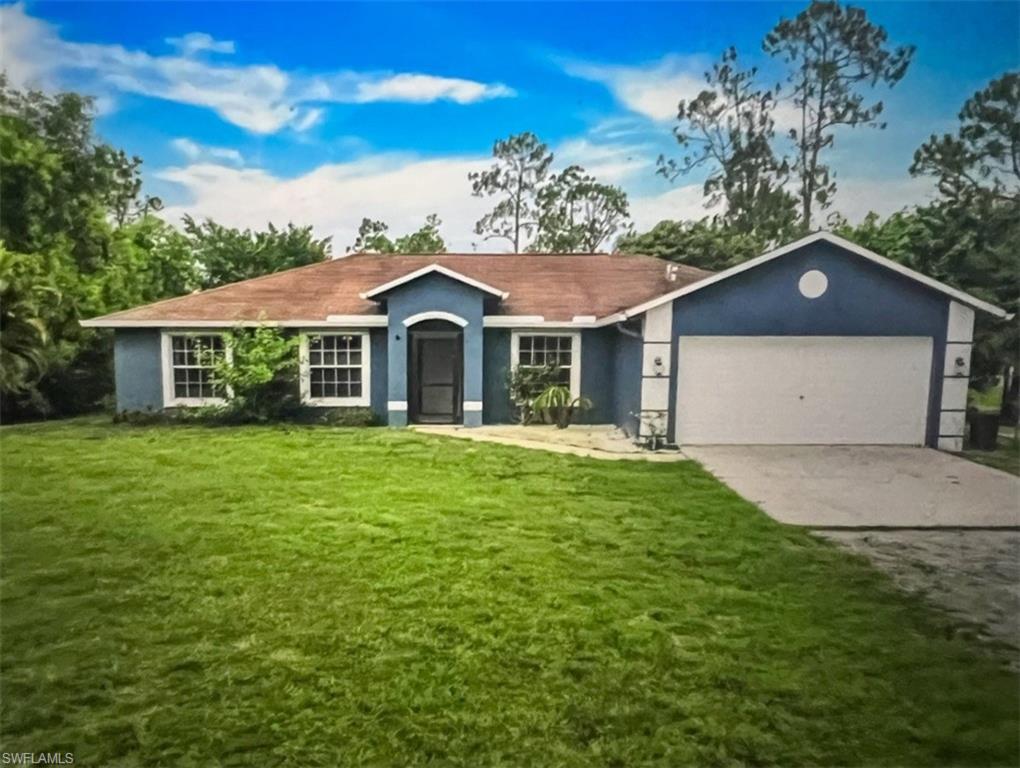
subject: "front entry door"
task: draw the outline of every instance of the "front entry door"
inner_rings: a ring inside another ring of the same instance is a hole
[[[450,331],[412,331],[410,332],[409,401],[409,415],[412,422],[419,423],[462,423],[462,355],[463,333]]]

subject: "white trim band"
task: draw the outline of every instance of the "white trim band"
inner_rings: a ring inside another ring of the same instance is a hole
[[[439,320],[449,322],[464,328],[470,323],[465,319],[452,313],[443,311],[426,311],[405,318],[402,322],[406,328],[421,322],[431,320]]]
[[[463,410],[465,413],[470,412],[481,412],[483,409],[483,401],[475,401],[465,400],[463,403]]]
[[[387,401],[387,407],[388,411],[399,411],[406,412],[408,409],[408,405],[407,401]]]
[[[125,320],[97,318],[79,321],[80,327],[95,328],[153,328],[194,329],[199,328],[226,329],[238,327],[252,328],[263,327],[298,328],[325,328],[340,327],[347,328],[384,327],[389,323],[386,315],[329,315],[326,319],[292,320],[233,320],[229,319],[215,320]]]

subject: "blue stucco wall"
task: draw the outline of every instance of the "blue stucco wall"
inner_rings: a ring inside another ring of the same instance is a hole
[[[625,430],[628,435],[634,436],[638,435],[639,421],[637,415],[641,408],[641,394],[643,342],[641,338],[636,338],[616,331],[612,369],[614,384],[614,394],[612,422]]]
[[[616,394],[617,379],[621,378],[617,362],[616,340],[623,337],[614,327],[581,330],[581,393],[593,400],[593,408],[577,417],[580,423],[617,423],[619,410]],[[514,417],[506,384],[507,375],[511,367],[511,329],[487,329],[485,333],[483,423],[509,423]],[[631,370],[626,378],[633,380],[640,387],[640,342],[638,342],[638,367]],[[628,403],[631,410],[637,410],[636,404]],[[541,329],[533,333],[542,334]]]
[[[114,336],[114,364],[117,412],[130,411],[162,410],[163,404],[161,361],[161,334],[159,329],[117,329]]]
[[[385,296],[388,318],[387,350],[388,354],[388,401],[407,401],[407,328],[402,324],[406,318],[422,312],[439,311],[453,313],[469,323],[463,329],[463,352],[464,368],[463,397],[465,401],[479,401],[483,399],[483,323],[485,292],[439,274],[430,274],[396,288]],[[389,415],[389,422],[393,427],[406,424],[406,411],[401,414],[393,411]],[[480,418],[480,414],[470,414],[466,410],[464,419]]]
[[[373,328],[370,332],[371,366],[371,378],[370,407],[377,420],[385,425],[387,418],[388,367],[387,360],[387,328]]]
[[[512,412],[506,380],[510,369],[511,341],[511,331],[507,329],[485,329],[484,334],[483,388],[484,395],[483,408],[483,423],[490,424],[508,423],[513,421],[514,417]]]
[[[593,404],[592,409],[581,414],[577,420],[581,423],[600,424],[613,423],[615,414],[615,378],[614,373],[615,345],[615,337],[619,335],[613,326],[606,328],[583,330],[581,334],[581,394],[591,399]]]
[[[114,359],[116,398],[116,407],[119,412],[128,411],[163,410],[161,329],[117,329],[114,336]],[[387,378],[386,329],[378,328],[370,331],[372,374],[370,398],[372,411],[378,419],[385,422],[387,411]]]
[[[928,413],[927,444],[936,445],[949,300],[944,295],[830,243],[817,242],[675,301],[673,315],[673,339],[683,335],[900,336],[925,336],[933,338],[933,355]],[[826,273],[829,288],[821,297],[811,300],[801,295],[797,285],[802,274],[813,268]],[[672,357],[669,433],[675,439],[676,383],[681,376],[675,351]]]

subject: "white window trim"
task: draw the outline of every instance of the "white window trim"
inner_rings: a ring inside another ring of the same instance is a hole
[[[227,342],[226,333],[222,331],[204,330],[167,330],[161,332],[161,370],[163,389],[163,404],[164,408],[173,407],[197,407],[213,405],[222,405],[226,403],[226,399],[217,397],[199,398],[191,397],[179,397],[175,395],[172,339],[176,337],[219,336],[224,339],[224,349],[227,361],[232,363],[233,357],[233,350]]]
[[[519,364],[520,337],[525,336],[543,336],[568,337],[572,339],[572,364],[570,370],[570,386],[571,396],[575,398],[581,396],[581,333],[576,331],[556,331],[541,329],[522,329],[511,331],[511,343],[510,366],[511,370],[515,369]]]
[[[331,328],[322,330],[309,330],[301,332],[299,347],[299,364],[300,396],[302,404],[313,407],[339,407],[370,406],[371,400],[371,341],[369,332],[358,330],[340,330]],[[321,336],[361,336],[362,365],[362,395],[357,397],[340,397],[312,398],[310,392],[310,369],[308,339],[310,335]]]

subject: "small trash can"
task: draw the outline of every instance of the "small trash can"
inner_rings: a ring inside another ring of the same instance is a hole
[[[999,422],[999,414],[993,411],[989,412],[974,411],[968,414],[968,420],[970,425],[969,438],[969,447],[985,451],[994,451],[997,446],[997,442]]]

